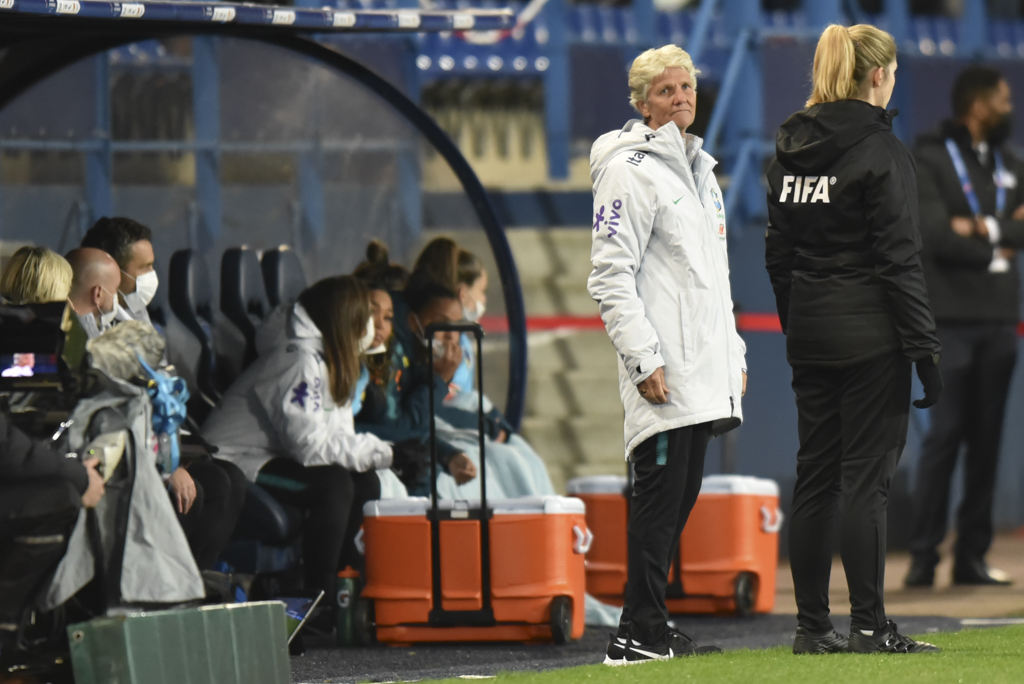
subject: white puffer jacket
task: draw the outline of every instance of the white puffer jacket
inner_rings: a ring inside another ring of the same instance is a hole
[[[267,344],[263,355],[235,381],[204,424],[202,432],[205,439],[220,448],[216,457],[235,462],[252,482],[263,465],[274,457],[292,457],[304,466],[337,464],[356,472],[384,469],[391,466],[392,452],[390,445],[371,434],[355,433],[351,401],[337,406],[330,395],[327,367],[323,357],[322,334],[299,303],[292,307],[287,326],[287,343]]]
[[[654,130],[635,119],[620,130],[603,135],[592,145],[591,160],[595,216],[591,259],[593,270],[587,284],[619,356],[620,392],[625,411],[626,458],[642,442],[661,431],[713,421],[716,435],[741,424],[742,373],[745,369],[745,345],[736,330],[730,288],[724,212],[721,191],[712,171],[717,161],[701,149],[702,140],[670,124]],[[635,387],[662,365],[669,393],[667,404],[654,405],[641,396]]]

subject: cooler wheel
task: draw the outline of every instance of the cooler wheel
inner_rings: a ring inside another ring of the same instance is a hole
[[[570,641],[573,628],[572,607],[570,599],[564,596],[554,597],[551,603],[550,610],[550,620],[552,636],[554,643],[559,644],[564,644]]]
[[[750,616],[753,612],[757,597],[756,584],[756,577],[753,573],[747,572],[742,572],[736,577],[734,597],[737,615],[744,617]]]
[[[354,603],[352,618],[352,625],[353,645],[358,646],[370,646],[376,641],[376,631],[373,601],[361,598]]]

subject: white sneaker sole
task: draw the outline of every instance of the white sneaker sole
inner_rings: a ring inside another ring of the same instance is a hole
[[[624,657],[621,659],[614,659],[607,655],[603,662],[603,665],[611,667],[620,667],[629,664]]]

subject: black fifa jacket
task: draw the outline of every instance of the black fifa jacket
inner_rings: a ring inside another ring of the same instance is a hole
[[[941,323],[1018,323],[1020,278],[1016,259],[1009,259],[1010,269],[1002,273],[990,273],[988,267],[992,260],[994,247],[987,238],[961,237],[951,229],[951,218],[956,216],[971,217],[972,212],[945,143],[945,139],[952,139],[958,146],[983,214],[996,217],[996,194],[994,154],[990,153],[984,166],[971,146],[970,134],[965,127],[947,121],[938,129],[919,137],[914,150],[918,171],[918,184],[923,244],[922,259],[935,318]],[[1007,189],[1004,216],[998,217],[1001,237],[1000,246],[1024,249],[1024,221],[1012,221],[1013,211],[1024,202],[1024,190],[1021,164],[1007,145],[1000,149],[1007,172],[1013,173],[1014,187]]]
[[[940,352],[921,263],[915,164],[911,154],[890,130],[894,114],[857,99],[814,105],[791,116],[777,131],[776,157],[768,167],[768,226],[766,234],[766,267],[771,280],[783,329],[787,336],[787,354],[791,364],[843,367],[899,350],[912,362]]]

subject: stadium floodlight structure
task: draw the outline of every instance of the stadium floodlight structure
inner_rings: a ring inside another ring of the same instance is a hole
[[[287,50],[346,76],[375,94],[427,142],[445,160],[461,186],[491,248],[501,283],[510,335],[508,391],[504,413],[517,428],[522,417],[525,396],[527,352],[525,310],[517,271],[504,231],[482,185],[461,152],[434,120],[395,86],[360,63],[316,41],[319,35],[345,33],[392,33],[469,31],[506,32],[516,27],[516,17],[509,9],[472,9],[453,11],[410,9],[334,9],[213,2],[105,2],[97,0],[0,0],[0,111],[37,84],[75,63],[124,45],[183,36],[194,37],[193,51],[209,50],[208,37],[219,36],[252,40]],[[207,230],[219,231],[221,206],[217,157],[221,147],[215,131],[210,137],[198,115],[194,140],[171,142],[125,141],[93,140],[83,142],[56,140],[0,140],[0,149],[74,150],[86,153],[86,191],[92,218],[111,212],[111,150],[125,152],[174,150],[196,154],[195,194],[199,212]],[[193,83],[193,98],[197,113],[204,97],[204,83]]]

